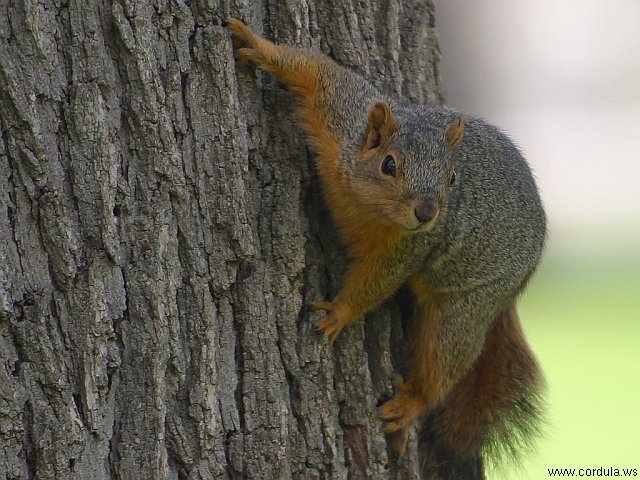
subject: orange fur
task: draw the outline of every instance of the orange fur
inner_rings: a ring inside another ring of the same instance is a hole
[[[249,46],[236,49],[238,59],[252,61],[284,83],[298,100],[298,112],[303,128],[309,134],[308,143],[317,155],[316,162],[323,185],[324,198],[342,234],[343,240],[352,258],[342,290],[332,302],[315,302],[314,308],[327,311],[328,315],[317,323],[318,328],[327,336],[331,345],[344,327],[360,318],[375,305],[361,292],[367,290],[366,285],[375,285],[385,274],[384,259],[393,254],[395,247],[402,235],[399,229],[383,223],[363,206],[361,201],[351,192],[342,164],[340,140],[333,134],[324,120],[323,109],[319,96],[321,87],[319,69],[329,61],[320,55],[274,44],[252,33],[242,22],[231,20],[230,26],[235,36]],[[396,126],[387,104],[380,102],[371,107],[369,127],[375,130],[380,137],[386,139]],[[386,292],[388,297],[394,292]]]
[[[299,115],[304,129],[309,135],[309,144],[317,155],[316,162],[323,182],[325,199],[344,235],[347,246],[354,256],[384,251],[397,242],[402,235],[397,228],[373,220],[360,206],[358,201],[350,195],[346,177],[341,164],[341,144],[323,120],[322,111],[318,96],[320,86],[318,73],[321,66],[327,63],[327,59],[321,55],[275,44],[254,34],[248,27],[238,20],[230,19],[230,27],[236,37],[247,43],[248,47],[236,49],[236,54],[239,59],[253,62],[282,82],[296,97],[299,103]],[[386,139],[395,127],[395,122],[386,104],[380,103],[372,106],[372,117],[369,123],[381,130]]]
[[[385,224],[374,218],[361,206],[361,202],[350,193],[346,176],[341,164],[341,143],[332,133],[319,114],[321,110],[318,106],[318,92],[317,73],[319,64],[308,61],[300,71],[283,73],[279,71],[271,71],[274,75],[286,84],[299,100],[299,115],[304,129],[309,136],[308,141],[317,156],[316,162],[323,184],[323,196],[340,230],[349,253],[355,258],[388,254],[403,235],[398,228]]]
[[[319,82],[318,75],[319,67],[327,61],[320,55],[274,44],[254,34],[242,23],[232,18],[230,26],[235,35],[248,44],[250,48],[241,48],[237,50],[237,56],[242,59],[252,61],[284,83],[299,101],[299,115],[304,129],[309,135],[309,144],[317,155],[316,161],[323,183],[325,200],[339,227],[348,250],[355,259],[365,256],[376,257],[388,254],[402,237],[402,232],[397,228],[383,223],[372,217],[349,192],[346,176],[341,165],[341,146],[339,141],[329,129],[321,115],[322,109],[318,102]],[[395,121],[383,103],[378,108],[372,107],[372,117],[370,123],[381,129],[384,136],[389,136],[395,126]],[[356,283],[361,280],[359,274],[355,273],[350,282]]]

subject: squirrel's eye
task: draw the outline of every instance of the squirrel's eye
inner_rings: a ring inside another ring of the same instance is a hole
[[[456,175],[455,170],[452,170],[451,176],[450,179],[450,186],[453,186],[456,180]]]
[[[394,159],[391,155],[387,155],[384,159],[381,165],[381,170],[383,174],[390,176],[395,176],[396,174],[396,163]]]

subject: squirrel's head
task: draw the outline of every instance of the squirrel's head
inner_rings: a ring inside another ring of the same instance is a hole
[[[354,173],[351,178],[351,187],[361,200],[379,219],[408,231],[423,231],[432,227],[445,211],[449,196],[455,183],[455,172],[451,154],[463,136],[464,118],[459,118],[443,131],[429,125],[413,113],[401,111],[402,121],[396,120],[388,104],[377,99],[369,107],[364,141]]]

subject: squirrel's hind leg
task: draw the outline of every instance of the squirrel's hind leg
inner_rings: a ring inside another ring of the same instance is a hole
[[[408,381],[396,382],[396,392],[393,398],[388,401],[379,408],[379,415],[385,423],[384,430],[388,433],[403,432],[419,417],[440,405],[452,388],[469,369],[477,358],[482,348],[490,320],[485,322],[480,313],[474,307],[478,297],[486,298],[487,292],[478,291],[462,296],[423,294],[419,297],[423,299],[416,307],[413,316]],[[404,451],[405,444],[398,449],[394,441],[392,445],[400,454]]]

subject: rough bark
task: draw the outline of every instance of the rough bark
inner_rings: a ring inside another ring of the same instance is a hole
[[[207,479],[420,478],[415,431],[408,456],[398,460],[389,452],[374,406],[391,391],[392,373],[402,367],[403,333],[398,309],[392,301],[343,333],[332,352],[312,331],[316,315],[305,308],[312,300],[330,298],[338,289],[345,264],[341,248],[320,197],[312,160],[292,114],[290,97],[269,78],[234,63],[229,35],[222,23],[230,16],[238,17],[276,41],[322,50],[386,88],[421,102],[440,101],[433,5],[430,0],[363,2],[315,0],[282,2],[147,0],[11,0],[0,3],[0,471],[6,479]]]

